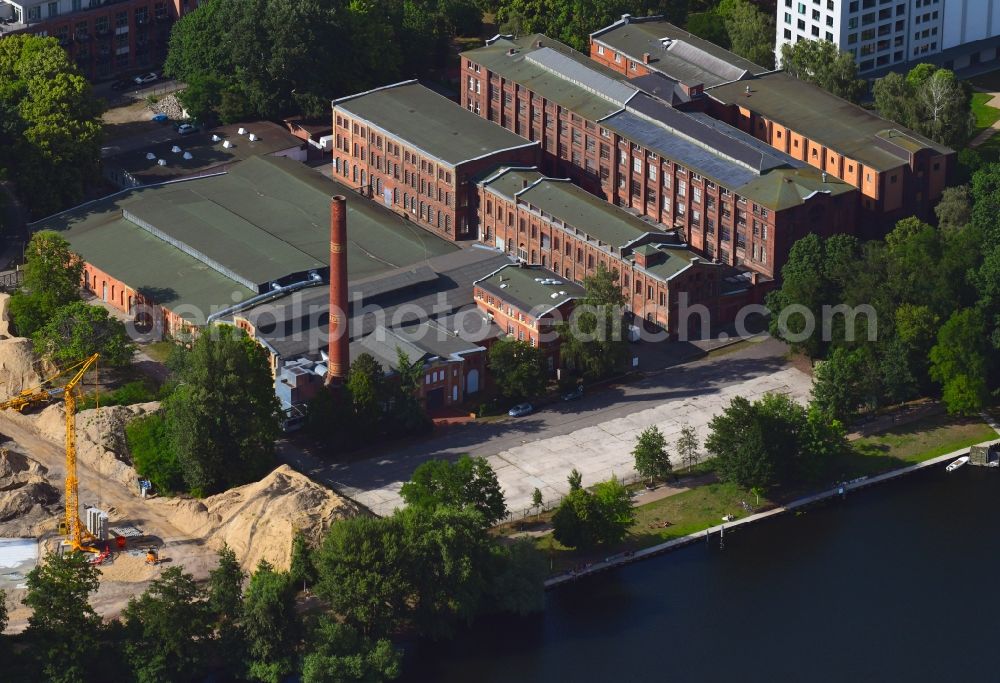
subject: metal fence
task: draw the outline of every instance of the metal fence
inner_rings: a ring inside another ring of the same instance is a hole
[[[23,283],[24,272],[20,269],[14,269],[16,270],[0,271],[0,291],[6,292],[10,292],[18,288]]]
[[[186,84],[176,81],[166,81],[160,84],[155,84],[119,92],[109,93],[105,97],[109,107],[114,107],[125,106],[136,102],[143,101],[150,97],[161,98],[169,94],[177,92],[184,88]]]

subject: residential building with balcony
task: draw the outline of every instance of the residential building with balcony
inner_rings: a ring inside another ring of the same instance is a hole
[[[335,100],[333,104],[334,130],[333,170],[335,178],[439,235],[451,240],[475,239],[477,235],[477,215],[475,209],[475,182],[481,175],[502,164],[536,164],[539,159],[539,145],[490,122],[414,81],[407,81]]]

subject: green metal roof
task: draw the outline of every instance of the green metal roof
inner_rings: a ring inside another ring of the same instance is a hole
[[[81,255],[84,260],[122,282],[156,303],[169,309],[192,324],[205,324],[207,317],[216,311],[249,299],[257,293],[210,268],[192,257],[121,218],[107,216],[108,220],[99,224],[78,222],[63,231],[73,250]]]
[[[760,205],[776,211],[799,205],[816,193],[828,193],[834,196],[856,191],[854,186],[837,178],[830,174],[825,174],[811,167],[788,169],[776,169],[756,178],[738,189],[738,193]]]
[[[503,150],[537,145],[469,111],[463,107],[414,81],[408,81],[339,99],[333,102],[333,106],[374,125],[394,137],[400,138],[432,157],[451,166]]]
[[[533,168],[527,169],[505,167],[498,170],[481,182],[493,192],[511,201],[515,200],[516,194],[537,181],[544,178],[543,174]]]
[[[612,204],[585,191],[567,180],[546,179],[530,187],[519,195],[518,199],[560,220],[570,228],[575,228],[589,236],[611,247],[620,248],[647,233],[663,232],[660,229],[616,207]]]
[[[722,85],[706,90],[709,95],[726,104],[735,104],[753,111],[833,150],[880,172],[899,167],[908,163],[908,152],[928,148],[940,154],[952,154],[953,150],[934,142],[828,92],[817,86],[798,79],[783,72],[775,72],[762,75],[750,80]],[[903,137],[902,144],[898,144],[891,130]],[[752,89],[749,98],[745,90],[748,86]]]
[[[477,285],[519,308],[524,312],[532,312],[536,317],[572,299],[580,299],[586,297],[586,290],[581,286],[541,266],[535,265],[508,265],[476,282]]]
[[[593,41],[605,45],[642,64],[643,55],[648,53],[651,60],[647,67],[690,85],[703,84],[707,87],[743,78],[748,74],[765,73],[767,69],[663,20],[659,17],[628,17],[590,35]]]
[[[489,45],[462,53],[466,57],[505,78],[517,82],[526,88],[543,96],[549,101],[592,121],[601,119],[621,109],[620,105],[597,94],[583,85],[581,81],[575,82],[556,73],[527,58],[533,53],[542,50],[554,50],[601,77],[610,78],[624,84],[624,76],[604,67],[562,43],[542,34],[534,34],[513,39],[500,37]],[[508,54],[513,49],[515,54]]]
[[[62,232],[71,245],[84,259],[139,291],[148,291],[155,302],[172,308],[187,303],[205,310],[212,305],[229,306],[256,292],[230,275],[244,273],[288,274],[298,273],[304,264],[328,267],[330,196],[348,195],[348,265],[351,278],[357,280],[403,267],[431,257],[456,251],[457,247],[298,162],[280,157],[254,157],[232,167],[226,174],[128,190],[33,223],[32,230],[50,229]],[[144,221],[154,217],[157,235],[125,218],[126,214]]]

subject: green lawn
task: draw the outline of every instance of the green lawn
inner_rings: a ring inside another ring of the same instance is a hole
[[[753,496],[734,484],[718,483],[698,487],[636,508],[636,521],[623,543],[611,548],[602,548],[588,553],[565,548],[550,535],[537,538],[536,546],[550,558],[553,572],[558,573],[586,563],[600,560],[610,555],[630,550],[634,551],[697,532],[722,523],[722,517],[728,513],[740,518],[746,515],[740,505],[741,501],[756,502]],[[767,502],[761,498],[761,505]]]
[[[996,121],[1000,120],[1000,110],[987,104],[992,99],[992,95],[988,93],[975,92],[972,96],[972,111],[975,116],[977,132],[992,126]]]
[[[940,414],[898,427],[878,435],[859,439],[853,442],[854,452],[832,468],[834,477],[849,479],[857,476],[877,474],[930,459],[998,437],[997,433],[979,418],[964,418]]]
[[[144,345],[142,349],[149,357],[158,362],[162,363],[166,361],[175,345],[173,341],[160,341]]]

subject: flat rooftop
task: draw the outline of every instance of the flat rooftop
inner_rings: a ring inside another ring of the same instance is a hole
[[[507,265],[474,284],[516,306],[524,312],[532,312],[536,317],[571,300],[584,298],[587,292],[583,287],[539,265]]]
[[[783,72],[775,72],[761,75],[749,81],[722,85],[707,90],[708,95],[725,104],[734,104],[753,111],[833,150],[880,172],[899,167],[909,161],[909,152],[915,149],[930,149],[940,154],[951,154],[952,150],[865,109],[829,93],[818,86],[800,80]],[[876,138],[896,137],[901,141],[893,145],[877,144]],[[748,98],[746,91],[748,85],[752,89]]]
[[[210,171],[260,155],[269,155],[291,149],[303,147],[306,143],[292,134],[284,127],[268,121],[258,121],[221,126],[168,141],[144,146],[125,152],[105,156],[102,161],[105,167],[127,173],[140,184],[150,184]],[[241,127],[246,131],[244,135],[237,134]],[[231,145],[227,148],[223,143],[228,140]],[[249,139],[249,134],[254,134],[254,142]],[[180,152],[173,152],[174,147],[180,148]],[[219,136],[219,141],[213,140],[213,136]],[[192,158],[185,159],[185,153]],[[164,161],[164,165],[159,164],[160,159]]]
[[[506,150],[538,145],[469,111],[460,105],[414,81],[409,81],[334,100],[334,107],[380,128],[388,135],[405,140],[431,157],[451,166]]]
[[[348,265],[353,279],[385,273],[458,248],[388,210],[348,192],[348,188],[293,160],[275,157],[255,157],[232,167],[228,173],[124,191],[31,224],[32,230],[50,229],[61,232],[83,259],[170,309],[187,303],[206,311],[212,305],[227,307],[261,291],[261,285],[307,270],[327,271],[329,263],[329,226],[330,196],[341,194],[348,195]]]
[[[689,85],[704,84],[705,88],[767,72],[765,68],[663,20],[661,16],[645,17],[633,17],[624,14],[621,20],[591,34],[591,42],[608,47],[639,63],[643,63],[643,55],[649,53],[650,60],[646,67]]]

